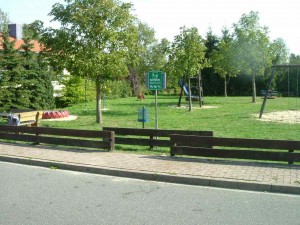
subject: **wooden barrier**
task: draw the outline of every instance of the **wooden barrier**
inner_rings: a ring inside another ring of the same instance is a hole
[[[179,135],[173,134],[175,135],[171,135],[171,148],[170,152],[171,156],[179,155],[185,155],[206,157],[225,158],[245,159],[271,161],[287,161],[290,165],[294,162],[300,162],[300,141],[276,140],[252,139],[230,138],[211,137]],[[202,146],[213,146],[211,147],[200,147]]]
[[[162,147],[170,147],[170,138],[169,138],[171,134],[197,135],[202,136],[213,136],[213,132],[211,131],[199,131],[177,130],[172,130],[150,129],[128,128],[107,127],[103,127],[103,130],[108,131],[114,131],[115,135],[116,135],[115,140],[115,144],[133,145],[148,146],[151,148],[155,147],[153,146]],[[163,137],[166,139],[156,139],[156,137]]]
[[[0,139],[12,140],[16,141],[31,142],[39,144],[40,143],[55,145],[76,146],[78,147],[89,148],[106,149],[110,151],[114,149],[114,132],[110,131],[102,131],[82,130],[64,129],[41,127],[12,126],[0,125]]]

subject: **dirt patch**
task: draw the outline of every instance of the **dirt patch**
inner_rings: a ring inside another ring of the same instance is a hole
[[[263,114],[261,119],[258,120],[272,122],[288,123],[292,124],[296,123],[300,123],[300,111],[298,110],[288,110],[286,111],[278,111],[274,112],[266,113]],[[258,114],[254,115],[257,116],[257,115]]]

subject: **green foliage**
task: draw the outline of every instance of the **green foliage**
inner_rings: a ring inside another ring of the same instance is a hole
[[[132,96],[131,90],[130,83],[125,80],[120,80],[116,81],[108,81],[104,83],[105,88],[106,86],[106,90],[104,93],[107,98],[114,99],[123,98]]]
[[[102,123],[101,102],[101,83],[106,80],[113,80],[122,77],[127,76],[128,72],[126,62],[129,57],[129,53],[128,49],[134,39],[133,24],[134,17],[130,14],[131,4],[127,3],[122,3],[116,0],[99,1],[89,0],[83,0],[79,1],[71,0],[66,0],[65,4],[55,4],[49,14],[54,17],[54,21],[61,22],[61,29],[54,29],[50,28],[41,30],[42,35],[41,40],[45,46],[48,54],[55,61],[60,61],[63,66],[73,75],[85,77],[95,81],[97,94],[96,111],[96,122]]]
[[[263,75],[266,68],[271,66],[272,60],[272,55],[270,52],[270,40],[268,34],[268,28],[260,26],[258,13],[252,11],[248,14],[245,14],[242,16],[237,24],[234,24],[234,28],[235,42],[234,40],[235,56],[236,68],[244,73],[252,75],[252,102],[256,102],[256,90],[255,81],[256,75]]]
[[[0,32],[4,32],[7,31],[7,25],[9,24],[9,20],[8,13],[4,12],[0,9]]]
[[[234,53],[233,39],[228,29],[223,29],[222,34],[223,32],[223,36],[222,36],[217,48],[213,50],[210,57],[213,65],[214,70],[224,79],[224,95],[226,98],[227,94],[227,85],[228,83],[227,78],[234,77],[238,74],[238,70],[237,69],[234,65],[233,61],[232,61]]]
[[[175,36],[172,46],[171,54],[169,59],[173,69],[173,73],[178,79],[183,76],[192,77],[196,75],[202,69],[209,65],[205,56],[205,51],[206,49],[204,45],[204,41],[198,32],[197,28],[193,27],[194,28],[189,28],[181,27],[179,35]]]
[[[17,101],[21,100],[22,96],[18,90],[20,89],[22,80],[21,76],[20,65],[20,60],[19,56],[14,48],[15,41],[10,41],[9,38],[8,32],[7,30],[2,33],[0,42],[3,50],[1,51],[0,56],[1,77],[0,82],[1,95],[0,96],[0,111],[9,111],[11,108],[18,107],[18,103]]]
[[[60,98],[61,104],[68,106],[70,106],[81,103],[88,102],[92,101],[93,100],[95,95],[94,82],[85,79],[77,76],[72,76],[70,75],[63,83],[64,87],[65,86],[62,93],[62,97]]]
[[[34,53],[31,51],[32,47],[31,39],[26,37],[23,39],[24,43],[19,49],[15,49],[15,41],[10,41],[7,32],[3,32],[1,36],[1,43],[3,50],[0,54],[1,77],[0,82],[1,93],[0,102],[0,111],[8,111],[13,108],[22,109],[48,109],[54,107],[53,90],[51,83],[51,75],[47,65],[38,53]]]
[[[170,70],[172,75],[167,79],[179,80],[182,76],[184,81],[190,82],[189,78],[194,76],[200,72],[204,68],[210,66],[205,56],[205,52],[206,48],[204,45],[204,41],[198,32],[197,28],[193,27],[188,29],[189,28],[181,27],[181,33],[175,37],[172,45],[171,52],[169,59],[169,64],[168,66]],[[188,85],[190,90],[189,91],[190,95],[189,98],[189,110],[192,111],[191,94],[191,85]]]

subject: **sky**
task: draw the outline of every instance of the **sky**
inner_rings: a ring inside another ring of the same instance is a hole
[[[123,0],[121,1],[133,3],[133,14],[137,16],[142,22],[147,24],[155,30],[157,39],[166,38],[173,41],[175,35],[179,35],[179,28],[183,26],[190,27],[197,27],[200,33],[204,38],[210,27],[215,35],[221,36],[222,27],[232,28],[232,23],[237,23],[243,14],[247,14],[251,11],[255,11],[259,13],[260,21],[260,26],[268,26],[271,40],[282,38],[285,42],[291,53],[300,55],[300,11],[300,1],[294,0],[204,0]],[[0,6],[1,10],[8,13],[11,22],[21,24],[26,23],[30,23],[37,19],[44,21],[46,26],[58,26],[54,23],[50,23],[51,17],[47,16],[56,2],[63,3],[63,0],[0,0]]]

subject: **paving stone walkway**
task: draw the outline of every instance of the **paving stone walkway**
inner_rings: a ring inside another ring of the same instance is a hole
[[[67,149],[51,148],[43,146],[21,145],[0,143],[0,160],[4,161],[22,163],[42,166],[57,165],[58,168],[100,173],[109,175],[122,176],[144,179],[171,182],[214,186],[243,189],[258,191],[267,191],[300,194],[300,165],[295,165],[268,163],[254,163],[230,161],[218,160],[211,160],[196,158],[145,155],[119,152],[88,151]]]

